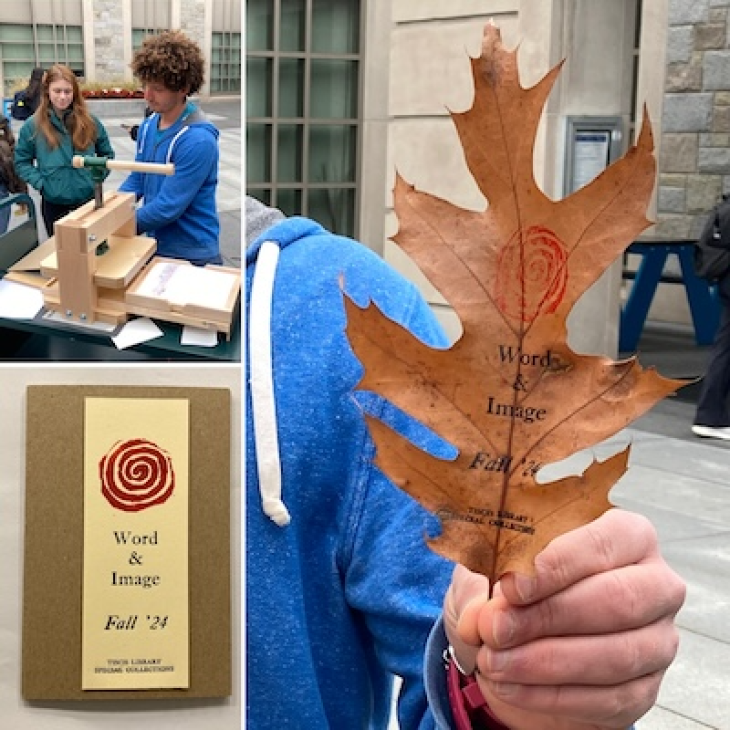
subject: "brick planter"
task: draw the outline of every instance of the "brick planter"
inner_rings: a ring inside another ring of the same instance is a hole
[[[90,112],[101,118],[104,117],[129,117],[133,119],[144,117],[145,103],[144,98],[108,98],[104,99],[94,98],[87,98],[86,101]]]

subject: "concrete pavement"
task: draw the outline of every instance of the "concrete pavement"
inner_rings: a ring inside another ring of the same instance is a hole
[[[682,389],[677,396],[661,402],[611,442],[632,441],[630,469],[612,492],[612,499],[618,505],[646,515],[657,528],[664,557],[688,584],[687,600],[677,619],[680,633],[680,647],[677,659],[666,675],[657,704],[638,725],[639,730],[730,730],[730,443],[696,438],[690,431],[699,387],[696,383]],[[641,364],[655,366],[660,373],[671,377],[694,378],[703,374],[709,348],[696,346],[690,330],[656,325],[648,327],[637,349]],[[608,453],[610,442],[596,451]]]

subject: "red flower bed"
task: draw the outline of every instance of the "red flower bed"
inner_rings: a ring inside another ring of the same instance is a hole
[[[141,89],[134,90],[119,88],[104,88],[102,89],[82,89],[82,97],[90,99],[115,99],[138,98],[143,98],[143,93]]]

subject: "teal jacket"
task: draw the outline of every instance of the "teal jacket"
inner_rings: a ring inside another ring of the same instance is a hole
[[[94,197],[94,183],[90,171],[85,168],[73,168],[72,163],[73,155],[115,157],[105,126],[94,116],[97,132],[96,142],[83,150],[74,149],[70,134],[54,111],[50,111],[51,121],[60,138],[60,144],[55,148],[51,148],[44,137],[36,128],[36,115],[31,116],[24,124],[20,131],[14,154],[15,167],[19,177],[39,191],[44,198],[50,202],[62,205],[82,204]]]

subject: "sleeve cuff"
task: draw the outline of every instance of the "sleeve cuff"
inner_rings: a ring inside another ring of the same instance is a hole
[[[467,715],[466,711],[455,713],[450,701],[445,657],[448,656],[449,646],[443,626],[443,619],[439,618],[432,630],[427,643],[425,659],[425,685],[428,702],[439,730],[464,730],[471,728],[482,730],[508,730],[505,726],[493,719],[486,717],[474,726],[468,719],[464,719]],[[464,707],[484,705],[484,700],[475,682],[471,685],[474,689],[467,688],[464,697]]]
[[[432,629],[427,642],[424,666],[424,679],[427,699],[436,723],[437,730],[450,730],[454,727],[453,718],[449,704],[447,687],[443,661],[443,654],[448,648],[448,643],[443,626],[443,619],[440,617]]]

